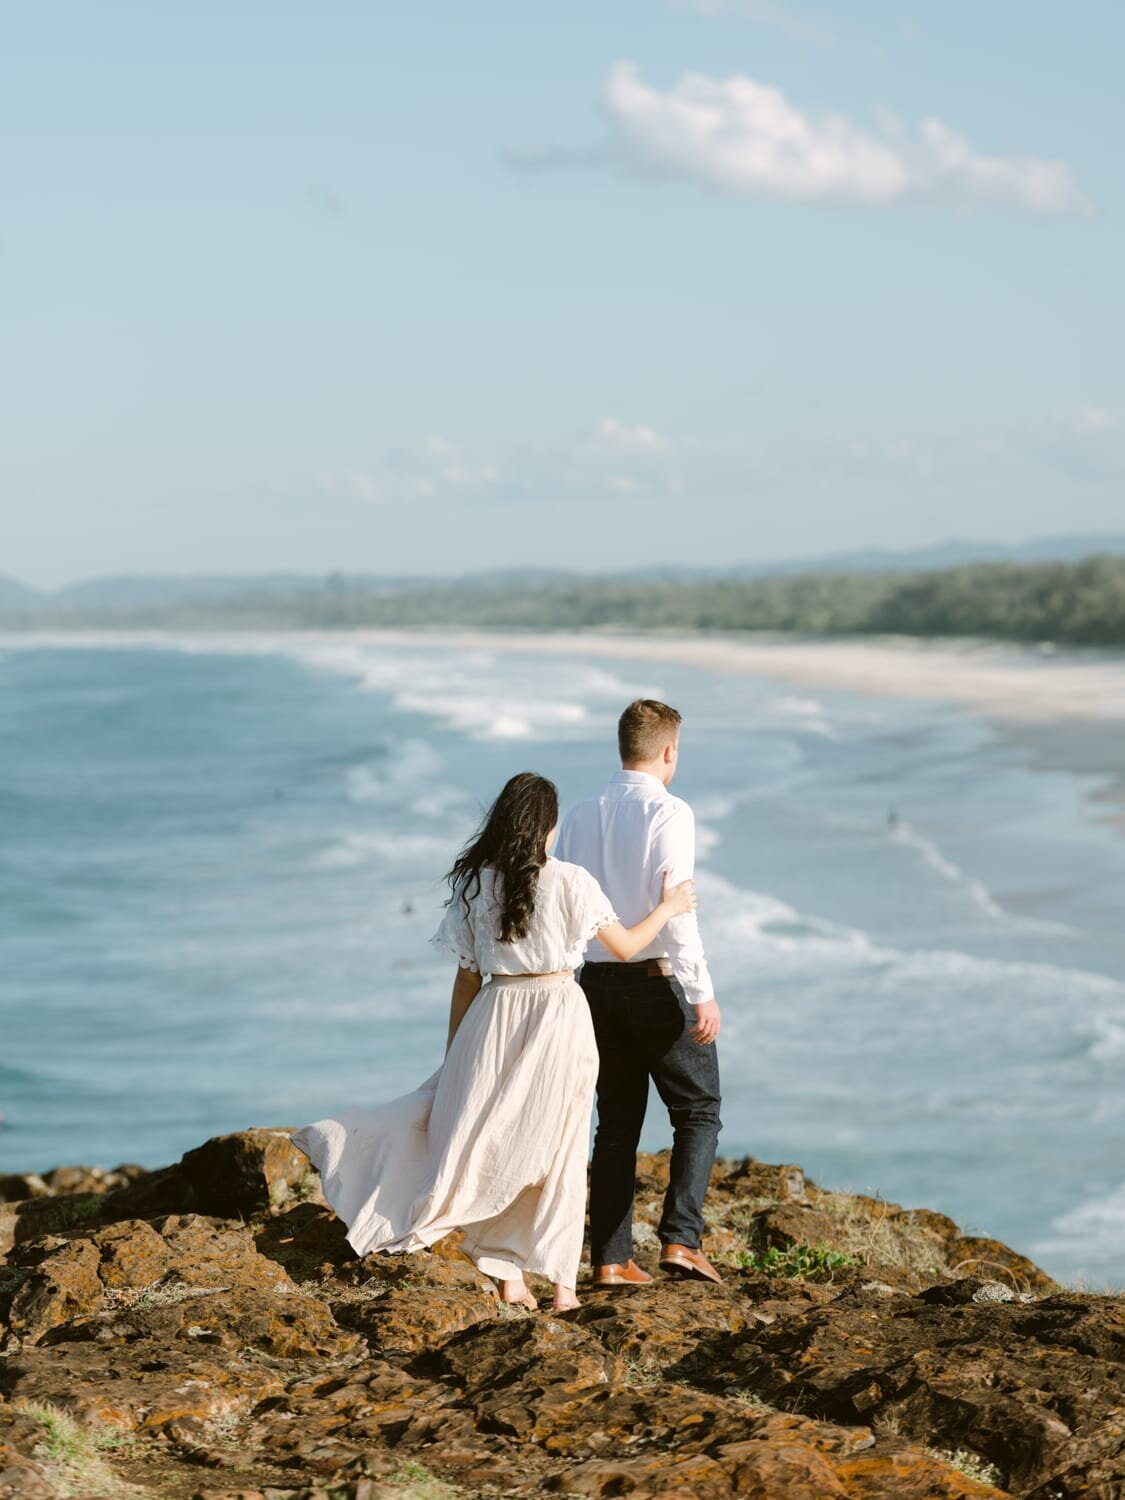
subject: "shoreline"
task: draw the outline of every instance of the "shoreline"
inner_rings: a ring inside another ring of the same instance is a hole
[[[508,634],[437,628],[432,631],[356,631],[346,635],[369,644],[432,645],[437,638],[459,647],[509,653],[576,654],[678,664],[783,681],[796,686],[853,692],[866,696],[945,702],[986,722],[999,739],[1029,753],[1033,767],[1103,780],[1084,791],[1099,819],[1125,835],[1125,656],[1019,647],[1007,643],[931,641],[902,637],[833,640],[687,635],[659,636],[574,632]],[[329,640],[345,633],[323,632]]]
[[[0,651],[50,647],[83,648],[215,644],[222,650],[236,649],[241,642],[279,646],[349,642],[360,645],[431,646],[441,641],[456,647],[508,653],[621,657],[685,664],[879,696],[952,701],[1004,719],[1041,724],[1066,717],[1125,723],[1125,652],[1023,647],[1011,643],[893,636],[824,638],[720,634],[650,634],[576,631],[514,632],[435,627],[431,629],[231,630],[54,630],[0,633]]]
[[[0,633],[0,649],[192,646],[230,651],[244,644],[267,649],[313,644],[419,647],[444,642],[454,647],[508,654],[577,655],[679,664],[870,696],[943,702],[985,720],[1000,738],[1030,753],[1034,767],[1104,780],[1086,793],[1107,821],[1125,833],[1125,653],[1020,647],[1009,643],[888,637],[827,639],[718,635],[649,635],[603,632],[505,632],[437,627],[427,630],[384,629],[208,631],[57,631]]]

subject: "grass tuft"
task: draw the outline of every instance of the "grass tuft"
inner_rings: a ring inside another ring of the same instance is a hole
[[[17,1399],[12,1408],[32,1418],[44,1428],[44,1437],[34,1448],[34,1456],[49,1469],[51,1481],[61,1496],[84,1500],[132,1500],[147,1493],[119,1477],[102,1457],[103,1452],[130,1447],[133,1436],[112,1425],[90,1428],[81,1427],[69,1412],[53,1403]]]
[[[456,1500],[466,1494],[459,1486],[449,1484],[437,1478],[423,1465],[408,1460],[385,1482],[400,1487],[399,1493],[402,1500]]]

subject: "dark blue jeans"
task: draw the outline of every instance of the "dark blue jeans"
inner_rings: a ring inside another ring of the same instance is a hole
[[[600,1057],[597,1090],[597,1123],[591,1173],[590,1218],[591,1259],[594,1266],[626,1262],[633,1254],[632,1229],[637,1147],[647,1107],[650,1076],[668,1110],[674,1132],[670,1176],[658,1233],[662,1242],[701,1248],[703,1225],[702,1210],[721,1128],[719,1071],[716,1044],[701,1045],[689,1036],[695,1013],[677,981],[635,965],[585,964],[579,979],[589,1003]]]

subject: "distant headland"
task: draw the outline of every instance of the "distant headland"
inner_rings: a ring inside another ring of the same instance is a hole
[[[1075,646],[1125,646],[1125,537],[1094,538],[1058,538],[1011,549],[952,543],[918,553],[860,552],[821,559],[722,569],[664,568],[596,577],[548,569],[514,570],[456,578],[396,577],[367,574],[98,578],[46,593],[0,577],[0,630],[61,629],[406,629],[446,627],[516,630],[771,632],[820,637],[890,635],[924,638],[974,637]]]

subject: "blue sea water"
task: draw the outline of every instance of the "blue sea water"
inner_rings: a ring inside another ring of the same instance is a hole
[[[264,636],[155,642],[0,642],[0,1170],[41,1170],[66,1162],[165,1164],[212,1134],[253,1125],[302,1124],[347,1103],[391,1097],[423,1080],[441,1057],[451,972],[427,941],[440,916],[442,874],[488,800],[512,772],[531,767],[553,777],[568,804],[611,774],[616,713],[638,692],[671,700],[686,714],[678,792],[695,805],[700,831],[700,915],[723,1012],[724,1153],[800,1162],[817,1181],[946,1211],[967,1228],[1012,1242],[1062,1278],[1125,1286],[1125,935],[1125,839],[1095,817],[1091,778],[1040,769],[978,719],[945,706],[817,691],[681,665],[357,640]],[[656,1101],[644,1144],[664,1145],[668,1126]]]

